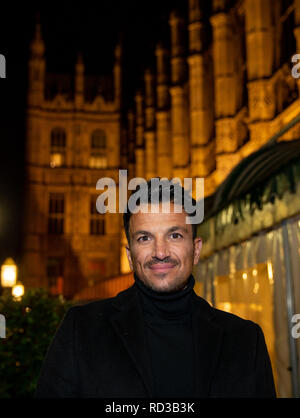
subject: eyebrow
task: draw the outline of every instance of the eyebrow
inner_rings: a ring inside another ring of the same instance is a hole
[[[188,233],[188,229],[186,227],[180,226],[174,226],[170,228],[167,232],[173,232],[179,230],[184,231],[182,232]]]
[[[173,226],[167,230],[167,234],[168,233],[174,232],[180,230],[186,233],[188,233],[188,229],[182,226]],[[152,235],[152,233],[148,231],[144,230],[138,230],[133,234],[133,238],[134,237],[138,235],[143,234]]]
[[[152,235],[151,232],[147,231],[139,230],[141,231],[137,231],[132,235],[135,237],[138,235]]]

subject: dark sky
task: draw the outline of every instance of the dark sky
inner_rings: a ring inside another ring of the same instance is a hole
[[[126,98],[130,99],[139,85],[145,67],[154,63],[154,47],[157,41],[169,35],[168,19],[170,11],[176,7],[186,12],[188,0],[111,0],[85,1],[78,4],[69,0],[35,2],[31,1],[21,2],[7,1],[1,3],[0,53],[6,57],[7,79],[0,79],[0,129],[1,151],[0,178],[0,264],[8,256],[13,256],[19,263],[21,254],[22,222],[23,208],[25,199],[23,183],[24,177],[25,110],[27,86],[27,66],[29,43],[33,36],[37,13],[39,13],[46,49],[47,69],[51,72],[69,73],[73,71],[77,52],[82,51],[88,74],[108,74],[111,70],[113,55],[113,48],[121,33],[123,38]]]

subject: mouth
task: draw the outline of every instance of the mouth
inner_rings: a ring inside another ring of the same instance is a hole
[[[154,264],[149,268],[155,272],[166,272],[170,270],[176,266],[173,264]]]

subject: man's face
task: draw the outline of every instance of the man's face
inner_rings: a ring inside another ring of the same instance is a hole
[[[184,287],[188,278],[192,272],[193,265],[198,263],[202,244],[201,238],[192,238],[192,225],[186,223],[187,214],[182,208],[180,213],[174,213],[174,204],[170,204],[170,213],[163,213],[161,203],[157,208],[158,213],[151,213],[149,207],[149,213],[140,213],[132,214],[130,220],[129,225],[130,247],[126,249],[131,269],[136,273],[139,278],[147,286],[158,292],[168,292],[178,290]]]

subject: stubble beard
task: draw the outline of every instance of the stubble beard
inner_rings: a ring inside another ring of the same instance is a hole
[[[155,282],[159,281],[161,282],[165,280],[166,280],[166,285],[162,286],[158,285],[146,276],[144,277],[140,277],[136,271],[136,274],[141,281],[143,282],[146,287],[158,293],[169,293],[178,291],[184,289],[187,283],[188,279],[187,279],[183,282],[173,279],[175,281],[171,282],[167,282],[167,277],[164,277],[168,274],[163,272],[162,277],[158,277]]]

